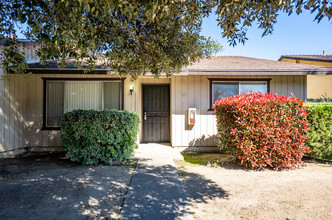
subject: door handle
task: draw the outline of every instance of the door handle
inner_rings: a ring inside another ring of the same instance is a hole
[[[144,114],[144,120],[147,120],[147,115],[145,111]]]

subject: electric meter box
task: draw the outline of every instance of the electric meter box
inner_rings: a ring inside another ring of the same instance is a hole
[[[188,108],[188,112],[187,116],[188,114],[188,118],[187,122],[188,120],[188,125],[194,125],[196,120],[196,108]]]

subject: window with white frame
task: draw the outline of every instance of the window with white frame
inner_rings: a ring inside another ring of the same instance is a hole
[[[84,110],[92,109],[96,110],[111,109],[122,109],[122,81],[120,80],[95,81],[63,80],[52,80],[46,79],[44,83],[45,87],[44,108],[44,128],[54,128],[59,127],[59,122],[62,115],[67,112],[77,109],[86,109]]]
[[[219,79],[210,79],[210,106],[211,106],[219,99],[221,99],[243,93],[255,92],[259,92],[264,93],[269,92],[269,79],[246,80],[235,80],[223,79],[225,80]]]

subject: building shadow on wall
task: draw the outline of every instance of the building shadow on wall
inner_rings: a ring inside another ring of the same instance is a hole
[[[23,88],[15,89],[14,85],[18,82],[19,78],[12,77],[8,80],[1,81],[0,85],[0,89],[4,88],[0,93],[0,153],[0,157],[7,157],[12,156],[16,154],[22,153],[26,151],[24,144],[25,139],[24,134],[24,110],[22,100]]]
[[[197,138],[190,141],[189,144],[188,148],[185,149],[185,152],[219,152],[219,150],[217,147],[216,139],[216,135],[203,135],[199,138]]]

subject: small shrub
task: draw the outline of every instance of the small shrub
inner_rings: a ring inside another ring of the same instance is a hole
[[[107,110],[100,111],[92,110],[74,110],[63,115],[60,122],[63,145],[67,156],[73,161],[85,164],[95,164],[102,163],[110,165],[115,161],[119,161],[123,162],[130,158],[133,154],[134,150],[137,146],[137,136],[139,129],[140,120],[138,115],[129,111]]]
[[[321,159],[332,160],[332,103],[326,103],[319,105],[320,104],[310,105],[307,110],[309,114],[308,118],[310,126],[310,131],[306,134],[308,135],[307,144],[311,151],[311,156],[315,158]]]
[[[309,149],[305,146],[306,134],[308,127],[307,115],[302,101],[294,97],[280,96],[273,94],[251,93],[249,94],[242,94],[217,100],[213,107],[217,120],[217,128],[218,132],[217,139],[219,147],[235,155],[241,162],[241,164],[247,167],[261,169],[269,166],[279,170],[295,167],[303,165],[302,156]]]

